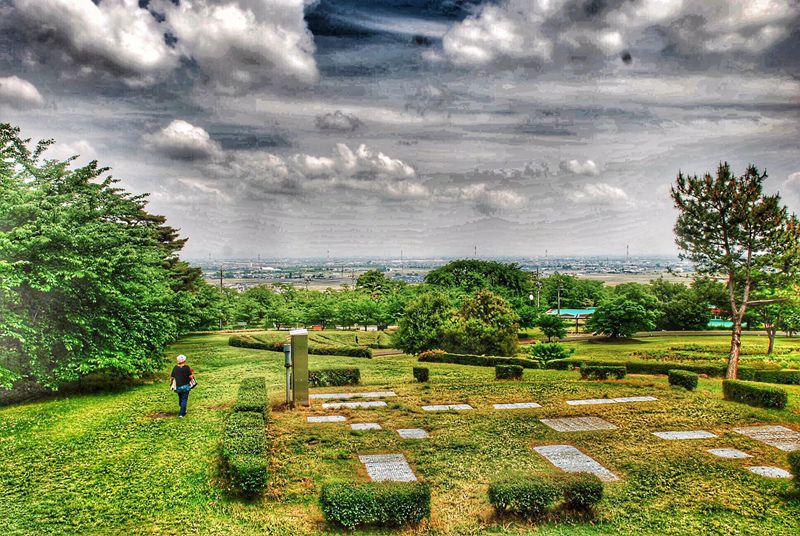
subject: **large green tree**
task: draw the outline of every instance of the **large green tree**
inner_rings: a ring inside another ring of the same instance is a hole
[[[526,295],[532,287],[530,275],[522,270],[516,263],[503,263],[495,261],[490,261],[470,259],[463,259],[451,262],[428,273],[425,279],[425,283],[445,287],[458,288],[470,293],[483,289],[488,289],[508,295]]]
[[[657,316],[656,310],[639,301],[625,293],[620,293],[600,304],[592,316],[587,320],[586,327],[590,331],[607,335],[613,338],[633,336],[637,331],[653,330],[655,326],[655,320]]]
[[[488,290],[481,290],[464,301],[452,321],[445,328],[446,334],[443,346],[446,350],[463,353],[508,356],[515,355],[517,346],[519,317],[503,297]]]
[[[393,344],[407,353],[416,354],[425,350],[437,348],[440,344],[444,334],[445,327],[452,318],[452,305],[446,294],[439,292],[426,292],[411,300],[404,309],[399,321],[399,326],[393,337]]]
[[[779,285],[781,279],[794,277],[800,268],[800,223],[794,215],[789,215],[778,195],[765,195],[762,188],[767,175],[751,164],[741,176],[736,176],[727,162],[719,164],[715,177],[708,173],[701,177],[679,174],[671,191],[671,196],[679,213],[675,227],[676,242],[684,257],[690,259],[701,274],[725,276],[728,295],[728,302],[733,322],[729,359],[726,377],[733,380],[737,377],[743,320],[749,306],[773,303],[776,299],[757,300],[753,298],[753,291]]]

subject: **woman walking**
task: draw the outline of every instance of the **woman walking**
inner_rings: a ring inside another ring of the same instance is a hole
[[[172,390],[177,391],[180,409],[179,418],[184,418],[186,414],[189,395],[190,391],[193,386],[194,380],[193,370],[186,364],[187,358],[182,354],[177,356],[177,364],[173,369],[171,375],[172,380],[171,385]]]

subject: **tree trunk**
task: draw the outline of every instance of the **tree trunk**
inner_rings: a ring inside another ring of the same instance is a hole
[[[734,322],[732,333],[730,355],[726,375],[726,379],[737,379],[739,358],[741,347],[741,341],[742,321],[740,316],[737,316]]]
[[[770,355],[773,353],[774,348],[774,344],[776,333],[776,328],[771,326],[766,330],[768,337],[768,349],[767,354]]]

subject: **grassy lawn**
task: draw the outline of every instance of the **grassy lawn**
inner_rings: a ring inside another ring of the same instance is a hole
[[[267,375],[274,406],[283,399],[283,357],[280,353],[228,347],[226,335],[197,335],[184,338],[170,349],[169,356],[186,353],[201,384],[191,395],[188,419],[178,420],[176,399],[164,380],[112,393],[75,396],[0,408],[0,527],[4,534],[308,534],[329,532],[316,505],[319,488],[325,481],[366,479],[357,454],[403,451],[417,474],[432,485],[432,521],[411,532],[437,534],[795,534],[800,523],[800,498],[789,481],[765,479],[745,471],[745,465],[773,465],[787,468],[785,452],[731,432],[732,426],[763,423],[783,424],[800,431],[800,387],[787,386],[791,405],[784,411],[758,409],[722,400],[720,380],[701,380],[697,393],[668,387],[665,377],[635,376],[619,382],[581,382],[574,372],[526,370],[523,382],[495,382],[491,368],[430,363],[430,385],[412,382],[413,357],[396,355],[371,359],[310,356],[311,367],[358,366],[362,371],[362,387],[320,389],[315,391],[394,390],[399,394],[384,409],[323,411],[320,407],[292,412],[274,409],[270,433],[274,451],[267,497],[248,503],[229,496],[218,473],[221,432],[241,378],[253,374]],[[572,443],[623,478],[606,486],[607,494],[593,524],[547,523],[538,525],[493,518],[485,488],[497,476],[509,473],[550,474],[558,471],[531,449],[532,445]],[[580,356],[607,358],[638,351],[665,351],[680,345],[724,345],[724,338],[653,338],[626,344],[569,343]],[[538,417],[597,415],[619,426],[617,430],[558,434],[537,421]],[[645,395],[658,396],[659,402],[567,407],[565,399]],[[352,422],[380,422],[385,430],[354,432],[347,423],[307,424],[305,416],[326,413],[346,414]],[[650,435],[653,430],[705,429],[720,436],[711,440],[668,442]],[[704,452],[711,447],[736,447],[756,456],[749,460],[722,460]],[[423,413],[421,404],[469,402],[474,412]],[[496,412],[491,403],[535,400],[542,409]],[[421,427],[431,433],[428,440],[401,440],[394,428]],[[766,339],[746,338],[745,347],[766,345]],[[799,346],[795,341],[780,340],[778,350]]]

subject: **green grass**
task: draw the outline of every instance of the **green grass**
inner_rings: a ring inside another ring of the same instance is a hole
[[[795,534],[800,522],[800,498],[790,481],[764,479],[742,469],[748,464],[787,467],[786,453],[731,432],[735,424],[780,423],[800,430],[800,386],[783,386],[791,394],[787,410],[766,410],[722,400],[721,381],[701,379],[696,393],[669,387],[666,377],[636,376],[613,382],[580,381],[576,372],[526,370],[522,381],[495,381],[493,368],[430,363],[430,383],[419,384],[412,378],[413,357],[398,355],[371,359],[311,356],[310,367],[359,366],[364,386],[320,389],[316,391],[393,390],[399,394],[385,409],[340,410],[355,422],[379,421],[385,430],[354,432],[345,424],[307,424],[305,416],[323,412],[319,407],[289,412],[278,407],[283,397],[283,354],[227,346],[228,335],[198,335],[185,338],[171,348],[168,355],[187,354],[201,384],[190,396],[188,419],[176,420],[177,397],[169,391],[166,379],[114,393],[75,396],[0,408],[0,526],[3,536],[37,534],[309,534],[329,532],[316,503],[323,483],[367,478],[356,457],[359,453],[402,452],[432,490],[432,520],[416,531],[425,534],[578,534]],[[486,496],[488,482],[508,474],[555,475],[557,471],[530,447],[550,443],[572,443],[623,477],[620,482],[608,484],[595,521],[589,524],[555,523],[534,526],[522,521],[494,518]],[[229,495],[218,472],[224,417],[232,407],[241,378],[254,375],[266,375],[273,408],[269,430],[273,449],[269,488],[263,498],[248,503]],[[676,345],[720,343],[712,337],[668,338],[613,345],[570,343],[580,355],[609,359],[614,352],[661,349]],[[544,427],[536,418],[595,414],[620,426],[617,430],[563,435]],[[658,396],[660,402],[576,407],[564,405],[564,399],[646,394]],[[669,443],[650,435],[650,431],[699,428],[714,431],[719,439]],[[737,447],[756,456],[749,460],[722,460],[705,453],[706,447]],[[467,402],[477,409],[470,412],[425,413],[419,409],[422,404]],[[492,402],[537,401],[541,409],[501,412],[491,409]],[[432,436],[426,441],[401,440],[393,430],[402,427],[424,427]],[[746,338],[746,345],[762,345],[762,339]],[[780,339],[779,347],[797,343]]]

